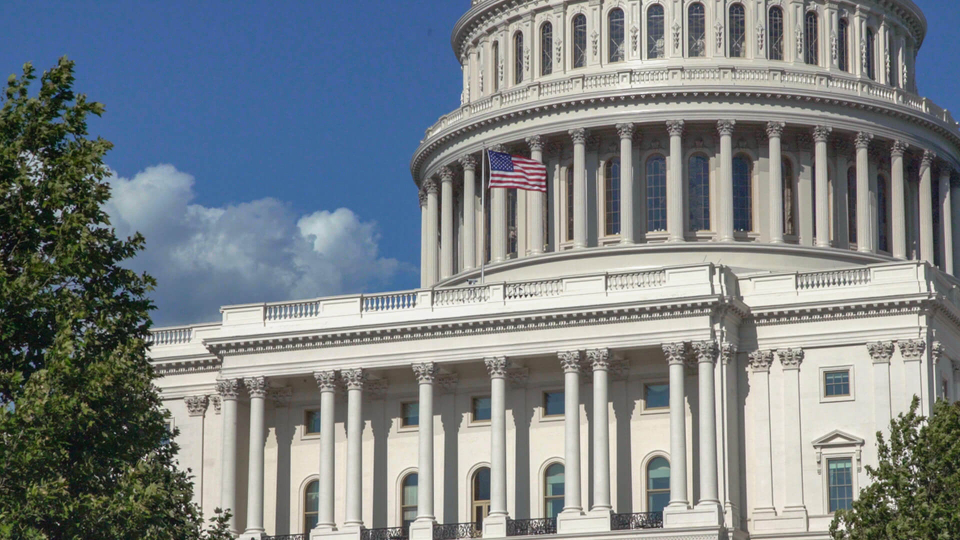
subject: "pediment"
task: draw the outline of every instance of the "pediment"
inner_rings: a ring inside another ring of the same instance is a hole
[[[865,442],[863,439],[839,430],[835,430],[813,441],[812,445],[816,448],[825,448],[851,446],[862,446]]]

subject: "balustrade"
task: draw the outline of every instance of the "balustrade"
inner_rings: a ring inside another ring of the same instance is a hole
[[[534,535],[557,534],[557,523],[556,518],[539,518],[537,519],[508,520],[507,525],[507,536],[523,536]]]
[[[264,316],[267,321],[271,321],[292,320],[305,318],[316,317],[320,312],[320,303],[317,301],[306,301],[304,302],[299,302],[275,304],[267,305]]]
[[[549,280],[514,283],[508,283],[505,288],[505,299],[537,298],[541,297],[556,296],[562,294],[563,290],[563,282],[559,279]]]
[[[181,344],[188,343],[192,338],[192,328],[173,328],[154,331],[150,340],[150,344],[157,346]]]
[[[797,290],[827,288],[831,287],[863,285],[870,283],[870,269],[866,268],[821,272],[817,272],[798,274],[797,279]]]
[[[434,525],[433,534],[433,540],[453,540],[479,538],[482,537],[482,529],[480,525],[472,522],[466,523],[440,524]]]
[[[611,517],[611,530],[631,530],[640,529],[663,528],[663,512],[646,512],[644,513],[629,513],[613,514]]]
[[[362,529],[360,534],[361,540],[407,540],[409,537],[409,531],[408,527],[390,527],[384,528]]]
[[[362,311],[367,312],[377,312],[410,309],[416,307],[417,294],[413,292],[403,292],[405,293],[388,294],[372,296],[363,296]]]

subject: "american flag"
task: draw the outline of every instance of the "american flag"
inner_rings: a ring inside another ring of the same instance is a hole
[[[490,150],[489,154],[490,166],[490,188],[514,188],[532,191],[546,192],[546,169],[545,165],[530,159]]]

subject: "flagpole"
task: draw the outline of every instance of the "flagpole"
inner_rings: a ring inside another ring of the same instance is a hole
[[[485,277],[486,241],[486,209],[485,204],[486,182],[486,169],[487,153],[485,143],[482,147],[481,168],[481,234],[480,243],[481,253],[480,257],[481,261],[480,284],[483,285]]]

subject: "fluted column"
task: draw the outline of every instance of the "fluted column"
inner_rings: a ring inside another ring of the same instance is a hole
[[[699,419],[700,500],[697,507],[709,506],[719,510],[719,498],[717,460],[718,453],[717,446],[716,415],[715,386],[715,371],[719,350],[716,341],[693,342],[693,347],[698,361]]]
[[[530,255],[538,255],[543,253],[545,242],[544,217],[544,202],[545,192],[537,191],[529,191],[527,192],[530,229],[529,238]],[[538,162],[543,163],[543,150],[544,142],[541,136],[536,135],[527,138],[526,140],[531,152],[531,159]]]
[[[421,210],[421,227],[420,250],[421,255],[420,260],[420,284],[421,288],[428,286],[429,279],[427,261],[428,263],[427,242],[426,243],[428,223],[427,216],[427,193],[421,188],[418,193],[420,212]]]
[[[826,126],[816,126],[813,131],[813,136],[815,144],[815,172],[816,208],[815,213],[816,231],[816,246],[821,247],[830,247],[830,224],[829,187],[828,178],[829,174],[827,144],[833,128]]]
[[[580,363],[581,355],[579,351],[565,351],[558,354],[564,373],[564,395],[565,399],[564,420],[564,442],[565,492],[563,513],[582,514],[581,495],[580,450],[579,386],[580,382]]]
[[[476,189],[475,174],[477,162],[475,156],[467,154],[461,157],[460,162],[464,172],[463,201],[464,242],[463,246],[464,258],[464,270],[470,270],[476,267],[476,210],[475,206],[476,196]]]
[[[919,188],[920,245],[920,259],[934,265],[934,245],[933,240],[934,236],[932,210],[933,206],[932,195],[932,167],[936,154],[930,151],[925,151],[922,158],[921,165]]]
[[[672,343],[661,345],[669,366],[669,406],[670,428],[670,500],[669,507],[677,509],[687,509],[689,505],[687,490],[686,437],[685,409],[684,369],[686,358],[686,345],[682,343]]]
[[[804,351],[798,348],[777,350],[777,355],[782,365],[784,382],[783,393],[784,412],[783,427],[784,446],[783,451],[786,483],[792,488],[786,491],[784,511],[784,515],[792,514],[806,519],[806,512],[803,494],[802,444],[800,406],[801,408],[799,373],[804,356]]]
[[[769,208],[770,230],[770,243],[777,244],[784,242],[784,227],[783,214],[784,210],[782,168],[781,138],[785,126],[785,122],[768,122],[766,130],[768,136],[769,152]]]
[[[769,372],[773,359],[773,352],[768,350],[760,350],[749,353],[748,358],[748,365],[752,374],[750,378],[750,393],[756,393],[758,401],[753,409],[756,414],[752,424],[755,431],[756,442],[753,455],[755,463],[752,469],[752,475],[756,492],[752,517],[775,517],[776,513],[773,500],[771,428],[770,407]]]
[[[719,241],[734,241],[733,177],[732,136],[735,124],[735,120],[721,120],[716,124],[720,138],[720,167],[719,190]]]
[[[346,496],[346,507],[344,527],[354,527],[358,528],[363,526],[362,509],[362,435],[364,424],[362,416],[362,393],[365,377],[364,373],[361,368],[341,370],[341,376],[347,388],[348,411],[347,415]]]
[[[336,530],[334,508],[335,495],[334,488],[335,422],[335,398],[336,372],[332,370],[313,373],[320,392],[320,417],[321,422],[320,445],[319,487],[318,500],[318,520],[315,530]]]
[[[438,256],[438,193],[439,187],[435,179],[429,178],[424,181],[423,187],[427,195],[427,229],[425,241],[426,242],[427,266],[427,280],[426,287],[432,287],[439,279]]]
[[[507,508],[506,433],[506,387],[507,359],[503,357],[491,357],[483,359],[491,380],[491,412],[490,433],[491,449],[490,510],[489,515],[484,521],[484,537],[506,537]]]
[[[222,417],[221,472],[220,508],[231,512],[229,527],[232,532],[237,533],[236,518],[237,508],[236,503],[237,449],[237,431],[238,427],[237,416],[237,401],[240,379],[223,379],[216,382],[217,391],[221,399]]]
[[[573,195],[574,245],[575,249],[586,247],[587,227],[586,217],[587,213],[587,201],[585,170],[585,148],[587,132],[584,128],[578,128],[569,131],[574,147],[573,177],[574,181]]]
[[[872,232],[873,228],[871,221],[870,200],[869,145],[874,135],[860,131],[855,138],[856,160],[857,197],[856,201],[857,215],[857,246],[859,252],[875,252],[874,240]]]
[[[610,349],[603,349],[587,350],[587,358],[592,367],[593,375],[593,486],[593,504],[592,511],[600,511],[607,512],[612,511],[610,481],[610,462],[608,400],[608,374],[610,358]]]
[[[620,139],[621,182],[620,183],[621,195],[620,199],[621,221],[620,225],[621,243],[627,245],[635,243],[634,193],[633,149],[634,123],[621,123],[616,125]]]
[[[941,168],[940,175],[939,197],[940,211],[940,223],[942,234],[941,251],[942,255],[941,260],[941,268],[948,274],[953,275],[953,241],[952,220],[951,197],[951,170],[949,166],[945,165]]]
[[[668,242],[684,242],[684,220],[685,206],[683,193],[683,150],[682,139],[684,128],[684,120],[671,120],[666,123],[670,139],[670,149],[669,166],[667,178],[667,220]]]
[[[440,251],[440,279],[446,279],[453,274],[454,261],[453,238],[454,204],[453,181],[453,171],[448,167],[442,167],[439,172],[441,183],[441,228]]]
[[[904,161],[904,154],[909,145],[901,141],[895,141],[891,147],[891,223],[892,239],[891,252],[894,258],[907,259],[906,238],[905,186]]]
[[[265,413],[265,397],[267,389],[267,380],[263,376],[246,378],[244,382],[250,397],[249,445],[248,462],[247,493],[247,522],[244,536],[254,536],[261,535],[265,531],[263,523],[264,483],[264,448],[266,436]]]
[[[434,513],[434,448],[433,425],[434,421],[433,406],[433,385],[436,373],[435,363],[428,362],[412,365],[419,387],[419,408],[418,431],[419,448],[418,471],[418,497],[417,522],[429,522],[432,530],[432,524],[435,520]]]

